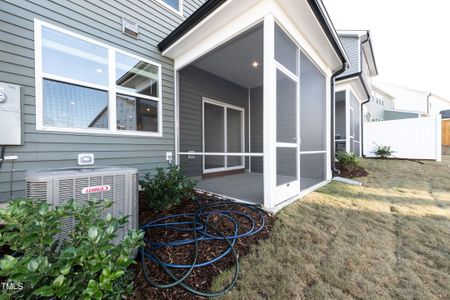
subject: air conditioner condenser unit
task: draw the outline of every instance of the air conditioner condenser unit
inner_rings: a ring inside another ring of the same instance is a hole
[[[137,169],[121,167],[97,167],[93,168],[78,168],[46,170],[30,171],[26,173],[26,191],[27,197],[40,200],[45,200],[52,206],[58,206],[73,199],[78,204],[83,205],[90,199],[104,200],[105,199],[112,200],[114,204],[105,213],[109,212],[114,217],[128,216],[128,222],[116,232],[117,236],[113,242],[117,244],[122,240],[129,230],[138,228],[138,173]],[[73,220],[67,220],[64,225],[61,236],[64,239],[73,228]]]

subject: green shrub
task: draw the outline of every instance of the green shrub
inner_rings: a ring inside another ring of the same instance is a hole
[[[16,253],[11,256],[6,254],[0,261],[0,276],[4,277],[8,282],[23,286],[22,290],[4,290],[4,297],[18,299],[45,297],[63,299],[89,299],[112,298],[119,299],[132,290],[131,275],[128,267],[134,262],[130,255],[142,244],[143,232],[139,231],[130,231],[123,241],[116,245],[112,243],[118,228],[125,224],[127,217],[115,218],[105,212],[112,205],[112,201],[88,201],[85,206],[78,206],[75,202],[71,201],[59,207],[52,208],[44,201],[32,200],[13,200],[7,209],[0,210],[0,219],[6,224],[4,228],[0,230],[0,246],[7,245]],[[75,225],[69,234],[69,238],[59,240],[54,237],[61,232],[63,221],[72,220]]]
[[[145,175],[145,179],[140,181],[140,184],[143,190],[143,196],[150,207],[158,211],[167,209],[174,205],[176,205],[180,203],[183,198],[192,199],[194,196],[194,189],[196,182],[189,179],[185,176],[179,166],[171,166],[166,169],[157,167],[155,176],[151,177],[150,173]]]
[[[357,157],[354,153],[341,151],[343,152],[338,152],[336,156],[337,159],[340,164],[341,168],[351,172],[357,168],[359,164],[359,161]]]
[[[392,150],[390,146],[386,146],[374,144],[376,145],[372,152],[373,153],[378,157],[384,159],[389,157],[392,156],[395,151]]]

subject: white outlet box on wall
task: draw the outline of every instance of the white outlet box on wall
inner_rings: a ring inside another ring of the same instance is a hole
[[[80,154],[78,154],[78,165],[82,166],[87,165],[94,165],[94,154],[82,153]]]

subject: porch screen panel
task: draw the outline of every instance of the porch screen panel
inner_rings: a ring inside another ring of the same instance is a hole
[[[277,147],[276,155],[277,163],[277,186],[289,183],[297,180],[297,148],[287,148]]]
[[[326,78],[311,60],[302,52],[300,55],[300,138],[301,140],[299,158],[300,156],[300,186],[302,191],[320,183],[326,179],[327,140],[326,121],[327,123],[326,108]]]
[[[235,109],[227,108],[227,153],[233,152],[237,153],[244,152],[242,140],[243,136],[242,119],[242,112]],[[227,156],[227,167],[232,167],[239,166],[243,165],[243,157],[237,156]]]
[[[277,146],[277,174],[277,186],[289,183],[297,180],[297,154],[298,149],[296,145],[297,130],[296,132],[297,122],[296,123],[297,114],[296,104],[297,100],[297,83],[278,69],[277,74],[277,124],[277,143],[285,143],[289,145],[293,145],[293,147],[282,146]]]
[[[277,116],[277,142],[282,143],[296,143],[296,115],[297,83],[289,77],[283,73],[277,70],[277,108],[276,112]]]
[[[224,108],[219,106],[207,103],[204,103],[204,148],[205,152],[217,152],[221,153],[225,152],[224,137]],[[221,168],[225,167],[225,158],[222,156],[205,156],[205,169],[210,169]]]
[[[292,41],[288,35],[277,25],[275,27],[275,59],[281,64],[294,74],[297,74],[297,62],[298,58],[297,47]]]
[[[355,131],[354,120],[354,110],[351,109],[350,112],[350,138],[353,138],[354,136]]]
[[[322,182],[326,179],[326,153],[316,153],[314,154],[300,155],[300,174],[308,174],[301,177],[300,184],[302,191],[308,188],[318,184]]]

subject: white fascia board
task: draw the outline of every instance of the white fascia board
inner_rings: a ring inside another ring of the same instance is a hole
[[[207,53],[237,36],[241,33],[262,21],[265,15],[272,14],[288,32],[303,50],[320,68],[327,75],[340,68],[342,64],[334,49],[322,30],[318,21],[310,10],[299,10],[301,14],[308,14],[309,18],[309,23],[303,24],[305,18],[294,18],[286,13],[280,5],[281,3],[293,5],[301,5],[309,7],[306,1],[278,0],[252,0],[240,1],[232,0],[222,6],[206,18],[165,51],[163,53],[164,56],[174,59],[175,69],[178,70],[186,66]],[[305,30],[311,33],[306,35]],[[291,20],[302,20],[296,22]]]
[[[337,34],[340,36],[352,36],[360,38],[361,37],[367,34],[367,30],[337,30]]]
[[[348,89],[350,89],[360,103],[368,99],[364,88],[363,84],[360,79],[359,76],[356,76],[345,80],[336,82],[335,88],[336,92]]]
[[[373,49],[370,43],[364,43],[362,48],[368,63],[371,75],[374,77],[378,75],[377,71],[375,67],[375,56],[373,52]]]
[[[337,31],[334,27],[333,23],[325,7],[324,6],[322,1],[318,1],[317,3],[318,3],[326,20],[330,27],[332,32],[332,34],[337,42],[340,49],[347,63],[347,66],[350,67],[351,65],[350,58],[349,58],[344,46],[343,45],[339,37],[339,35]]]

